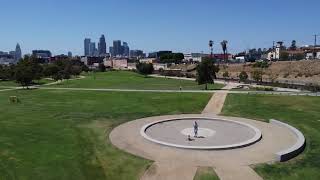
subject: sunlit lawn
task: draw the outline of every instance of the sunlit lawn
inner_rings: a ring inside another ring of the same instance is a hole
[[[211,94],[175,93],[131,93],[109,92],[88,92],[53,90],[14,90],[0,93],[0,179],[9,180],[19,179],[28,180],[72,180],[92,180],[125,180],[138,179],[151,162],[125,153],[112,146],[107,136],[113,128],[122,123],[139,118],[158,115],[188,113],[200,113],[210,98]],[[21,99],[19,104],[9,104],[8,97],[13,95]]]
[[[270,119],[277,119],[286,122],[302,131],[307,139],[307,147],[303,154],[297,157],[297,158],[285,163],[279,163],[271,165],[264,164],[257,167],[256,170],[264,179],[271,180],[302,180],[300,179],[316,180],[320,180],[320,110],[320,97],[294,96],[282,96],[260,95],[240,95],[232,94],[227,97],[223,111],[224,115],[252,118],[264,121],[268,121]]]
[[[169,90],[179,90],[181,85],[183,90],[200,90],[204,89],[205,85],[199,85],[194,81],[182,80],[170,79],[162,78],[148,77],[138,74],[134,72],[126,71],[110,71],[112,72],[98,73],[93,73],[83,74],[87,77],[85,79],[70,81],[66,81],[61,84],[52,86],[55,87],[59,87],[82,88],[99,88],[122,89],[136,89]],[[210,84],[208,89],[221,89],[225,85],[221,84]]]

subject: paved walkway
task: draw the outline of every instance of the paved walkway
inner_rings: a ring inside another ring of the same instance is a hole
[[[220,114],[223,108],[225,100],[227,96],[231,89],[232,89],[238,86],[238,84],[234,83],[229,83],[222,89],[225,91],[219,92],[214,93],[212,97],[205,108],[202,113],[205,114],[211,113],[216,114]]]
[[[216,92],[218,93],[214,93],[212,97],[209,101],[207,105],[203,111],[202,114],[206,114],[211,113],[216,114],[220,114],[222,110],[224,103],[228,93],[226,92]]]
[[[250,85],[254,87],[266,87],[262,85],[248,84],[233,82],[229,82],[222,80],[215,80],[215,83],[222,84],[228,84],[233,86],[236,87],[240,85]],[[192,81],[196,81],[196,79],[194,78],[177,77],[166,76],[163,76],[156,74],[150,75],[152,77],[163,78],[174,79],[187,80]],[[300,92],[302,91],[297,89],[285,88],[275,87],[273,88],[277,91],[284,92],[282,91],[289,92]]]
[[[80,91],[99,91],[104,92],[102,91],[109,92],[147,92],[166,93],[211,93],[224,92],[230,94],[255,94],[274,95],[284,95],[289,96],[287,95],[298,96],[320,96],[320,93],[303,93],[285,92],[255,91],[237,91],[217,90],[207,90],[209,91],[201,90],[152,90],[132,89],[120,89],[100,88],[69,88],[49,87],[45,87],[42,86],[38,87],[33,87],[39,89],[58,90]],[[17,87],[19,88],[14,88],[17,89],[21,89],[21,87]]]

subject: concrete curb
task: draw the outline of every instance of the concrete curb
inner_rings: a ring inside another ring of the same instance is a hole
[[[176,118],[166,119],[150,123],[142,127],[140,131],[141,136],[142,136],[146,139],[154,143],[172,147],[185,149],[202,150],[225,150],[239,148],[249,146],[253,144],[254,144],[262,139],[262,135],[261,131],[257,128],[249,124],[232,120],[227,119],[198,117],[188,117],[184,118]],[[192,120],[193,119],[202,119],[220,121],[226,121],[242,125],[247,127],[255,131],[255,136],[252,138],[246,141],[235,144],[220,146],[187,146],[160,141],[153,138],[152,138],[146,134],[146,130],[150,127],[156,124],[157,124],[170,121],[184,120],[188,120],[188,119]]]
[[[272,119],[271,118],[270,123],[273,124],[287,128],[294,133],[297,139],[296,143],[291,147],[282,151],[276,153],[276,155],[277,161],[282,162],[287,161],[297,156],[304,151],[306,145],[306,141],[304,136],[299,130],[294,127],[282,122],[277,120]]]

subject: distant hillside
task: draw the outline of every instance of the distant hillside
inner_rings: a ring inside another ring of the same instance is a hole
[[[320,85],[320,61],[302,60],[304,61],[297,61],[287,62],[289,61],[281,62],[282,61],[269,63],[269,67],[263,70],[264,73],[263,78],[264,81],[268,81],[288,83],[306,84],[311,83]],[[237,79],[241,71],[246,71],[251,79],[251,72],[254,71],[254,63],[248,63],[244,64],[240,64],[220,65],[220,71],[217,76],[220,78],[224,77],[221,75],[227,70],[231,78]]]

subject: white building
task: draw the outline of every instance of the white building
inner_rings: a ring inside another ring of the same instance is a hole
[[[241,63],[244,63],[246,59],[246,57],[244,56],[237,56],[235,57],[236,61],[237,61]]]
[[[267,59],[270,60],[279,60],[280,58],[281,52],[286,49],[285,48],[283,45],[283,42],[279,41],[275,47],[274,50],[273,50],[267,54]]]
[[[144,59],[140,59],[139,62],[142,63],[147,63],[151,64],[156,63],[156,58],[142,58]]]
[[[204,55],[201,53],[187,53],[185,54],[184,55],[184,61],[187,62],[192,62],[190,61],[197,62],[201,62],[202,58]]]
[[[160,69],[164,70],[168,69],[168,65],[167,64],[155,63],[153,64],[154,70],[160,70]]]
[[[310,52],[306,53],[306,59],[314,59],[314,53],[313,52]],[[320,51],[318,52],[316,52],[316,59],[320,59]]]

